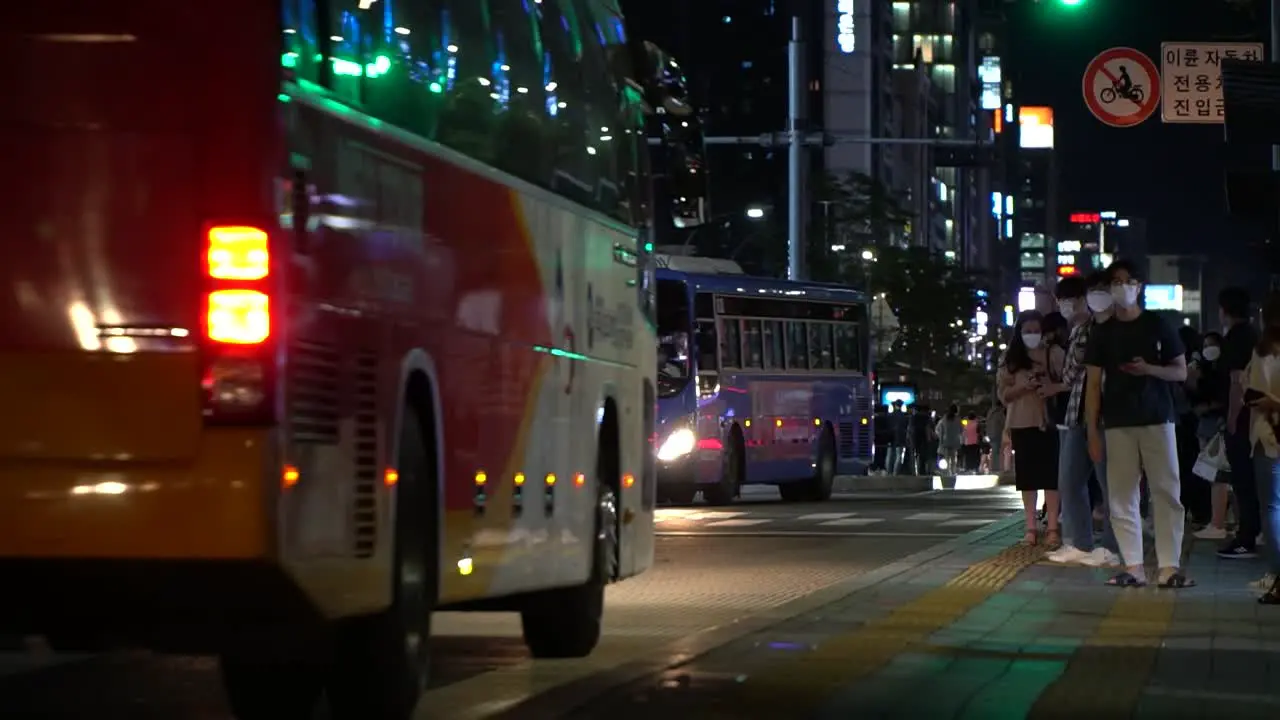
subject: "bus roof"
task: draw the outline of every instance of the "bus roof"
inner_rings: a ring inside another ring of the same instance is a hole
[[[866,303],[866,294],[841,284],[794,281],[772,278],[727,274],[711,274],[679,271],[660,267],[656,272],[657,279],[679,280],[689,284],[697,292],[710,292],[722,295],[749,297],[776,297],[790,299],[829,302]]]

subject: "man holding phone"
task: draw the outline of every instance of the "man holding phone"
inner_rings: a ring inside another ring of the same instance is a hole
[[[1171,384],[1185,381],[1187,370],[1183,344],[1174,329],[1156,314],[1143,311],[1140,301],[1143,284],[1133,265],[1121,259],[1107,268],[1115,309],[1113,319],[1092,329],[1086,348],[1085,420],[1090,458],[1096,463],[1103,460],[1105,434],[1107,486],[1112,523],[1125,569],[1107,582],[1117,587],[1139,587],[1146,584],[1140,504],[1142,476],[1144,469],[1151,494],[1160,587],[1179,588],[1195,585],[1180,568],[1185,512],[1180,500],[1180,476],[1175,434],[1176,411]]]

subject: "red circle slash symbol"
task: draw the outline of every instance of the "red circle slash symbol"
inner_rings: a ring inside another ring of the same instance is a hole
[[[1114,127],[1131,127],[1139,124],[1151,117],[1160,105],[1161,85],[1159,70],[1153,61],[1145,54],[1132,48],[1116,47],[1100,53],[1088,65],[1082,78],[1082,93],[1086,104],[1094,116],[1107,125]]]

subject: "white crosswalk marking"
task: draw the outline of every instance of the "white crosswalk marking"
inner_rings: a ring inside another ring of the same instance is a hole
[[[818,525],[836,527],[853,527],[864,526],[876,523],[883,522],[883,518],[843,518],[818,523]]]
[[[987,525],[1000,520],[1000,518],[974,518],[972,519],[959,519],[949,520],[941,523],[939,527],[977,527]]]
[[[701,521],[706,520],[711,520],[716,521],[737,518],[747,514],[746,512],[707,511],[705,512],[699,512],[687,515],[684,519]]]
[[[796,519],[803,521],[820,521],[841,519],[851,517],[858,513],[849,512],[847,513],[813,513],[800,516]]]
[[[768,519],[743,519],[729,519],[708,523],[704,526],[709,528],[718,527],[741,527],[761,525],[772,521]]]
[[[925,512],[911,515],[904,518],[909,521],[919,521],[938,522],[950,520],[959,516],[953,513],[931,513]]]

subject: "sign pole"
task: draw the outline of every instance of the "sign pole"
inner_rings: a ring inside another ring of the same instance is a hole
[[[803,64],[805,49],[801,34],[801,18],[792,17],[791,37],[788,47],[789,85],[788,140],[789,144],[788,165],[788,279],[801,280],[806,277],[805,249],[805,211],[804,164],[806,153],[804,142],[804,132],[805,102]]]

